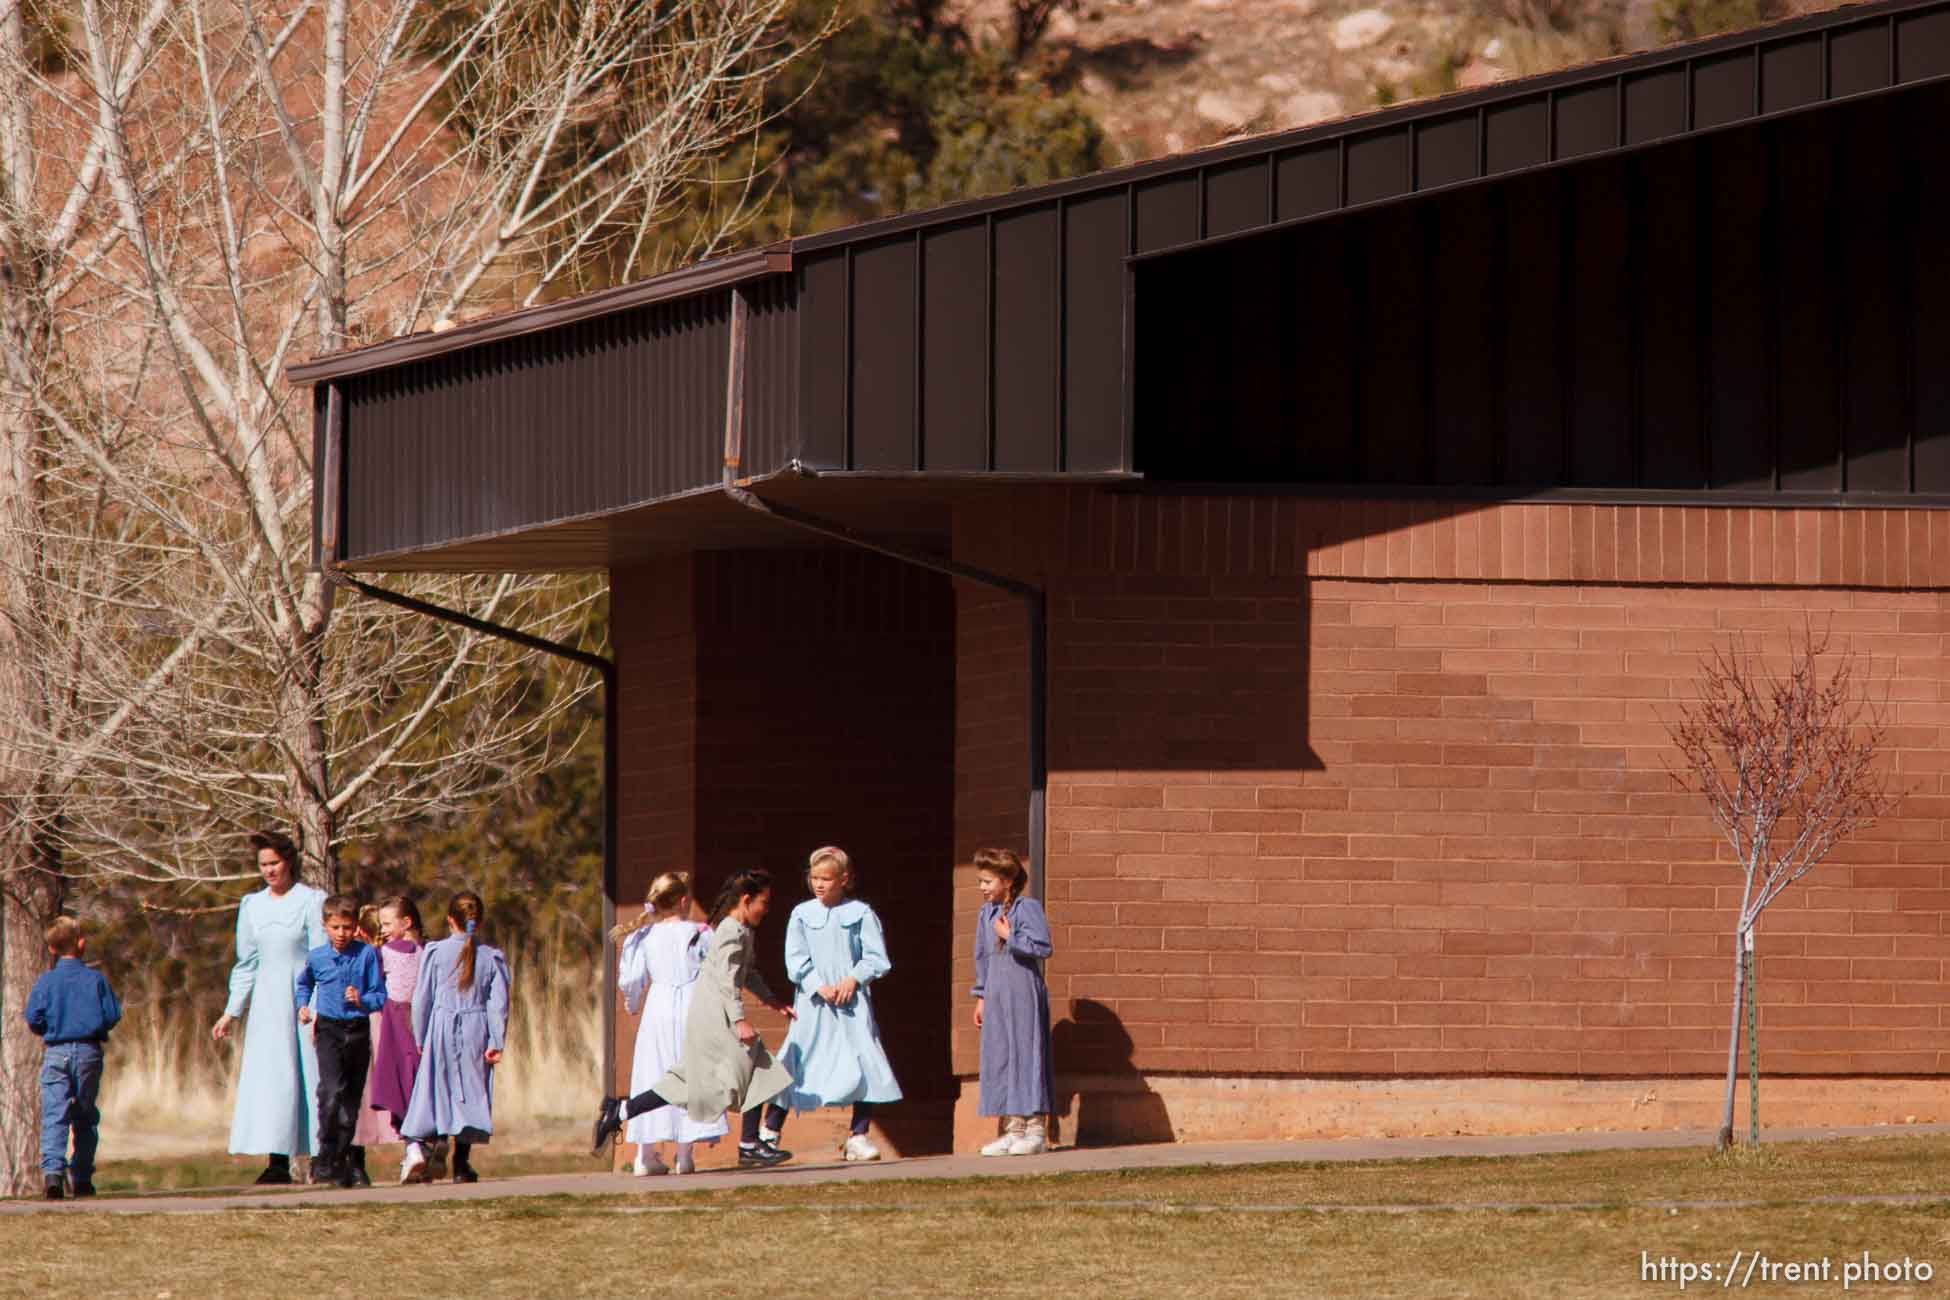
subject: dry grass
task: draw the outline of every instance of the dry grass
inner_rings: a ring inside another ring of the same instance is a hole
[[[145,1161],[174,1156],[195,1157],[225,1151],[235,1094],[238,1050],[209,1040],[209,1023],[180,1001],[144,998],[112,1037],[103,1083],[103,1159],[125,1156]],[[496,1133],[521,1148],[539,1147],[585,1123],[596,1084],[602,1041],[600,1008],[590,989],[601,985],[585,967],[537,959],[513,970],[516,997],[510,1021],[507,1056],[495,1074]],[[145,1182],[145,1186],[208,1186],[193,1169],[179,1182]],[[232,1167],[226,1181],[237,1181]]]
[[[388,1282],[430,1296],[713,1294],[1038,1297],[1171,1296],[1581,1297],[1675,1293],[1677,1284],[1641,1281],[1642,1252],[1724,1266],[1735,1251],[1767,1250],[1779,1259],[1829,1258],[1838,1278],[1844,1259],[1950,1261],[1950,1217],[1940,1208],[1788,1206],[1712,1213],[1635,1209],[1543,1213],[1271,1214],[1039,1206],[1032,1198],[993,1207],[932,1207],[923,1196],[898,1209],[775,1213],[753,1208],[636,1215],[643,1203],[566,1198],[356,1209],[235,1212],[187,1221],[177,1216],[34,1215],[0,1227],[12,1248],[0,1257],[0,1293],[49,1295],[238,1296],[307,1289],[329,1270],[382,1244],[387,1259],[416,1261],[406,1277]],[[1839,1287],[1744,1287],[1747,1295],[1839,1294]],[[1879,1285],[1865,1292],[1881,1298],[1934,1291],[1934,1285]]]

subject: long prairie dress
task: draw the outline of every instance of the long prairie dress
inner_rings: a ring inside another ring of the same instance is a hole
[[[683,1105],[692,1120],[705,1124],[731,1110],[745,1111],[771,1100],[791,1086],[791,1073],[772,1058],[761,1037],[748,1046],[738,1042],[733,1025],[744,1016],[740,990],[749,989],[764,1002],[776,1000],[753,962],[753,930],[729,915],[713,931],[710,949],[702,967],[687,1018],[680,1061],[653,1084],[654,1090],[670,1104]]]
[[[296,976],[311,949],[327,943],[321,916],[325,895],[315,887],[296,882],[280,897],[265,889],[246,895],[239,904],[235,962],[230,977],[225,1015],[245,1018],[241,1063],[228,1150],[237,1155],[317,1154],[316,1094],[317,1069],[311,1032],[298,1022],[293,996]]]
[[[416,986],[424,946],[410,940],[394,939],[378,948],[387,999],[382,1009],[370,1017],[372,1052],[364,1103],[354,1140],[363,1146],[403,1141],[394,1119],[403,1116],[408,1108],[420,1054],[412,1033],[411,1002]]]
[[[794,1085],[781,1100],[799,1111],[864,1102],[879,1104],[900,1101],[902,1094],[878,1034],[870,985],[893,968],[879,920],[868,903],[847,899],[831,909],[815,898],[798,904],[789,918],[785,948],[786,969],[795,986],[795,1016],[780,1054],[780,1061],[793,1073]],[[859,986],[849,1005],[836,1007],[817,995],[817,990],[851,977]]]
[[[409,1140],[451,1136],[472,1144],[487,1143],[492,1133],[492,1070],[483,1057],[488,1049],[504,1050],[509,1011],[510,974],[504,955],[494,947],[477,943],[472,984],[465,991],[457,987],[458,963],[466,941],[460,935],[430,944],[425,948],[412,1001],[413,1034],[422,1054],[401,1132]]]
[[[631,1094],[647,1089],[680,1061],[688,1015],[711,939],[709,927],[684,919],[672,919],[653,924],[626,935],[619,959],[619,982],[628,1012],[641,1015],[634,1047],[631,1078]],[[624,1138],[634,1143],[714,1141],[728,1132],[722,1113],[705,1123],[691,1118],[682,1107],[670,1104],[631,1117]]]
[[[1036,899],[1020,898],[1009,911],[1011,931],[1006,944],[997,939],[993,925],[1002,907],[985,902],[978,918],[975,941],[976,977],[972,995],[984,999],[980,1044],[979,1116],[1027,1116],[1047,1114],[1051,1109],[1050,1020],[1043,962],[1053,951],[1046,915]]]

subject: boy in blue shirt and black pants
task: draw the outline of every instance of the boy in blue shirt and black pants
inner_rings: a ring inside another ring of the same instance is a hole
[[[321,1176],[313,1181],[333,1180],[343,1189],[371,1185],[364,1167],[364,1150],[352,1142],[371,1058],[370,1014],[384,1008],[385,990],[377,951],[357,938],[358,901],[345,895],[332,895],[322,903],[323,924],[329,943],[311,950],[295,979],[294,995],[301,1023],[313,1023],[318,1072],[317,1095]]]
[[[45,1199],[60,1200],[71,1189],[76,1198],[95,1195],[93,1182],[100,1116],[97,1106],[105,1039],[123,1013],[104,976],[82,963],[86,942],[81,924],[72,917],[57,917],[43,933],[55,963],[33,986],[24,1015],[28,1028],[46,1044],[40,1083],[42,1096],[41,1159]],[[68,1158],[71,1132],[74,1152]]]

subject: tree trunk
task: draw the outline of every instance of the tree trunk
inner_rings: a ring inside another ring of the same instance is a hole
[[[1745,990],[1745,930],[1737,930],[1734,964],[1734,991],[1728,1049],[1722,1121],[1716,1144],[1721,1151],[1730,1148],[1733,1143],[1734,1108],[1738,1074],[1738,1054],[1741,1037],[1741,1023]]]
[[[42,1189],[39,1165],[41,1040],[28,1031],[22,1018],[34,981],[50,967],[43,929],[60,911],[65,893],[63,877],[33,859],[42,852],[24,836],[14,835],[6,848],[8,860],[0,870],[0,1017],[0,1196],[36,1195]]]

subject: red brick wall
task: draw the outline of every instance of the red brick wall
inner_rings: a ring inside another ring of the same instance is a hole
[[[1944,988],[1945,930],[1944,654],[1950,607],[1939,589],[1950,571],[1950,517],[1935,512],[1678,509],[1543,505],[1453,511],[1418,505],[1141,496],[1052,488],[957,528],[957,557],[1046,582],[1051,598],[1051,779],[1047,887],[1058,952],[1050,967],[1059,1070],[1379,1075],[1512,1073],[1666,1075],[1722,1069],[1732,984],[1730,923],[1740,881],[1698,804],[1668,780],[1665,720],[1689,690],[1700,652],[1738,632],[1773,650],[1809,617],[1865,656],[1892,696],[1890,759],[1905,794],[1893,817],[1849,843],[1770,910],[1760,932],[1763,1070],[1823,1073],[1935,1072],[1950,1064]],[[963,659],[974,650],[964,594]],[[973,1070],[966,1039],[955,1065]]]

